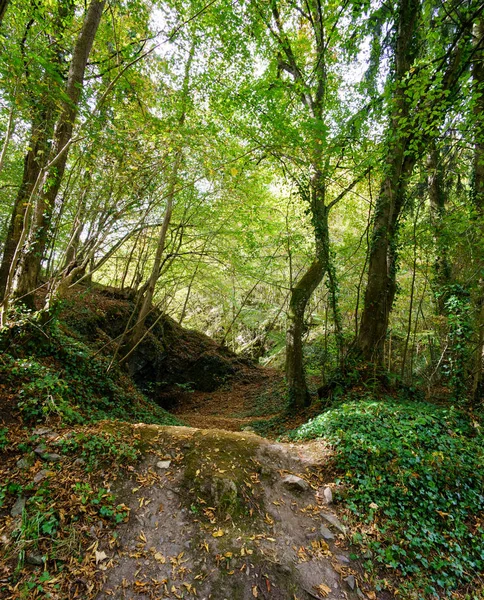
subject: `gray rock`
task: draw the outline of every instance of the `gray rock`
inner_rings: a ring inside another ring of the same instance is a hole
[[[347,576],[344,580],[347,584],[351,590],[354,590],[356,585],[356,581],[354,576],[352,575]]]
[[[326,504],[330,504],[333,502],[333,498],[332,491],[330,487],[326,487],[323,492]]]
[[[339,531],[344,534],[346,532],[346,528],[344,527],[336,516],[331,513],[326,513],[322,512],[321,517],[327,522],[337,529]]]
[[[289,490],[295,492],[300,493],[309,491],[310,487],[308,483],[303,479],[297,476],[293,475],[288,475],[282,480],[282,484]]]
[[[157,463],[157,467],[160,469],[167,469],[170,467],[171,463],[171,461],[169,460],[166,460],[162,461],[158,461]]]
[[[25,457],[17,461],[16,466],[19,468],[23,469],[27,469],[31,467],[34,463],[34,461],[32,457]]]
[[[77,458],[74,462],[73,464],[76,465],[84,465],[86,461],[82,458]]]
[[[362,600],[366,600],[366,596],[363,593],[358,587],[356,591],[358,597]]]
[[[45,453],[46,449],[46,446],[42,444],[42,445],[37,446],[34,450],[34,451],[37,455],[41,456]]]
[[[336,558],[340,563],[345,564],[350,564],[351,562],[349,558],[344,555],[340,554],[339,555],[335,555]]]
[[[335,538],[334,534],[324,525],[321,525],[320,530],[320,532],[322,536],[325,540],[334,540]]]
[[[44,557],[40,555],[28,555],[26,558],[26,562],[31,565],[36,566],[43,566],[44,564]]]
[[[39,456],[45,461],[50,462],[58,462],[62,460],[62,456],[58,454],[54,453],[44,453]]]
[[[46,428],[39,428],[32,431],[33,435],[44,436],[52,433],[52,429]]]
[[[48,472],[47,470],[43,469],[37,473],[34,477],[33,479],[34,483],[38,483],[44,479],[47,476]]]
[[[19,497],[12,508],[10,513],[12,517],[18,516],[21,515],[25,507],[26,503],[26,498],[20,497]]]

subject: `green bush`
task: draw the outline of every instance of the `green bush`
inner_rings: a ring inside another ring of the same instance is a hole
[[[484,509],[484,460],[483,437],[480,426],[462,412],[422,403],[408,402],[359,400],[342,404],[320,415],[302,426],[291,435],[297,439],[325,437],[333,443],[336,451],[335,462],[343,484],[343,497],[350,509],[359,520],[372,524],[373,535],[358,534],[354,539],[370,549],[373,561],[405,578],[404,589],[416,588],[425,597],[441,597],[457,587],[470,582],[484,570],[484,529],[480,526]]]

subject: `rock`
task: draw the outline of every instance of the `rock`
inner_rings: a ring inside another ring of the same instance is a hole
[[[21,515],[25,507],[26,503],[26,498],[20,497],[19,497],[12,508],[10,513],[12,517],[18,516]]]
[[[366,600],[366,596],[363,593],[358,587],[356,591],[358,597],[362,600]]]
[[[73,464],[77,466],[80,465],[84,465],[86,461],[82,458],[77,458],[74,462]]]
[[[321,525],[320,530],[320,532],[322,536],[325,540],[334,540],[335,538],[334,534],[324,525]]]
[[[44,564],[44,557],[40,555],[27,555],[26,560],[27,563],[34,566],[43,566]]]
[[[23,469],[27,469],[31,467],[34,463],[34,461],[32,457],[25,457],[17,461],[16,466],[19,468]]]
[[[288,475],[282,480],[282,484],[289,490],[298,493],[307,492],[310,488],[309,484],[303,479],[297,476],[293,475]]]
[[[347,576],[344,580],[352,591],[355,589],[356,583],[355,577],[352,575]]]
[[[326,487],[323,493],[326,504],[330,504],[333,502],[333,498],[332,491],[330,487]]]
[[[41,459],[50,462],[57,462],[61,460],[62,458],[59,454],[46,452],[46,446],[43,444],[41,444],[35,448],[34,451]]]
[[[62,456],[58,454],[54,453],[44,453],[39,456],[45,461],[50,462],[58,462],[62,460]]]
[[[336,558],[340,563],[345,564],[350,564],[351,562],[349,558],[344,555],[338,554],[340,555],[335,555]]]
[[[53,433],[52,430],[53,429],[45,428],[39,428],[32,431],[32,432],[34,435],[43,436]]]
[[[170,467],[171,463],[171,461],[169,460],[166,460],[162,461],[158,461],[157,463],[157,467],[160,469],[167,469]]]
[[[34,477],[33,479],[34,483],[38,483],[44,479],[49,473],[49,471],[43,469],[37,473]]]
[[[339,531],[344,534],[346,532],[346,528],[344,527],[336,516],[331,513],[326,513],[322,512],[321,517],[327,522],[337,529]]]

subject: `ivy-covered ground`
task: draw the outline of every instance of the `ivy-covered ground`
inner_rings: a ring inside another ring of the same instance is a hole
[[[367,572],[372,574],[379,587],[386,587],[385,578],[390,578],[400,598],[462,598],[480,600],[484,595],[484,439],[481,421],[476,416],[452,407],[442,407],[423,402],[397,401],[391,398],[360,398],[340,402],[292,432],[289,437],[297,441],[323,437],[332,444],[334,451],[332,462],[337,474],[338,501],[346,507],[351,515],[353,541],[358,544]]]

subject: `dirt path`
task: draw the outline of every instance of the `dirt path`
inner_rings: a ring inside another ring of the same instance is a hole
[[[189,426],[204,429],[221,429],[229,431],[241,431],[255,420],[267,419],[281,412],[284,408],[284,400],[282,391],[283,377],[280,372],[272,369],[250,369],[244,377],[231,383],[230,386],[223,386],[213,392],[187,392],[182,395],[178,404],[171,412]]]
[[[250,433],[235,433],[226,431],[140,425],[133,427],[132,435],[140,436],[150,446],[145,458],[130,478],[118,483],[116,492],[130,509],[130,521],[119,527],[116,538],[100,539],[97,550],[105,570],[105,585],[96,600],[158,600],[162,598],[197,598],[205,600],[325,600],[385,600],[367,586],[358,563],[351,554],[343,520],[324,501],[324,489],[332,486],[330,473],[326,470],[328,450],[321,441],[305,445],[276,444]]]

